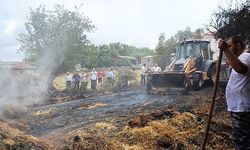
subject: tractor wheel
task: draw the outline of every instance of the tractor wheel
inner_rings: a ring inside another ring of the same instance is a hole
[[[194,78],[193,81],[193,85],[192,86],[195,91],[201,90],[202,87],[204,82],[202,78]]]
[[[189,85],[187,80],[185,78],[183,85],[185,90],[188,90],[189,89]]]
[[[215,83],[216,77],[216,71],[212,73],[211,78],[213,83]]]
[[[214,64],[216,63],[212,64],[209,68],[208,72],[207,72],[209,79],[210,84],[213,84],[215,82],[216,76],[216,64]]]
[[[183,92],[184,95],[188,94],[188,92],[190,89],[190,83],[188,82],[191,82],[187,80],[189,79],[184,79],[183,87],[184,89],[184,94]]]

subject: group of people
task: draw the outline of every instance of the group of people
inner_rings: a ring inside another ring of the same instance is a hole
[[[73,77],[68,71],[66,74],[65,80],[66,86],[66,90],[71,93],[72,91],[74,95],[76,93],[77,93],[80,88],[80,84],[81,86],[81,87],[84,92],[87,92],[87,86],[88,82],[87,81],[87,74],[84,72],[83,71],[80,75],[78,71],[76,71],[73,75]]]
[[[141,66],[141,84],[144,84],[145,86],[146,82],[146,73],[150,72],[153,73],[158,73],[162,72],[162,70],[158,65],[156,62],[153,67],[151,69],[147,69],[146,66],[146,64],[143,64],[142,68]],[[167,72],[169,69],[168,64],[165,69],[164,68],[163,72]]]
[[[112,68],[108,71],[103,70],[105,69],[100,69],[98,72],[94,67],[90,73],[85,73],[87,72],[83,71],[80,73],[77,70],[72,76],[68,71],[66,74],[65,78],[66,90],[70,93],[76,94],[76,93],[80,92],[84,94],[85,93],[87,93],[88,79],[90,75],[91,84],[91,88],[92,90],[96,90],[97,83],[100,84],[102,84],[104,78],[106,78],[109,80],[114,80],[115,78],[115,74]]]

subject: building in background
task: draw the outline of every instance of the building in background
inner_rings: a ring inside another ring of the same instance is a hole
[[[152,68],[154,65],[154,59],[155,57],[150,55],[148,56],[141,57],[140,63],[141,65],[145,64],[146,66],[144,67],[148,68]]]

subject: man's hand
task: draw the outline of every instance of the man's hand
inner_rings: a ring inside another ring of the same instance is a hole
[[[227,50],[228,49],[228,45],[227,45],[226,41],[221,39],[218,44],[218,48],[223,51]]]

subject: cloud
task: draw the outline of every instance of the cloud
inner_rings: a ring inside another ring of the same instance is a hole
[[[1,53],[0,57],[0,61],[21,61],[24,57],[24,53],[17,53],[18,48],[19,50],[19,45],[15,45],[11,46],[6,46],[1,48],[0,53]]]
[[[15,20],[10,20],[7,24],[6,29],[5,27],[5,32],[3,33],[13,35],[14,33],[14,31],[17,27],[17,21]]]
[[[83,12],[93,20],[93,22],[98,28],[95,33],[90,35],[91,39],[98,44],[103,44],[111,42],[109,41],[130,42],[127,44],[135,44],[135,46],[147,46],[151,48],[155,47],[157,43],[160,32],[165,32],[167,37],[174,35],[179,30],[183,30],[189,25],[193,31],[198,28],[204,27],[204,24],[208,23],[209,18],[212,13],[217,7],[218,0],[205,1],[193,0],[185,1],[187,0],[177,0],[173,1],[167,0],[159,0],[155,1],[149,0],[136,0],[132,1],[120,0],[109,0],[108,4],[106,0],[99,3],[93,0],[91,1],[86,1],[83,6]],[[151,42],[154,41],[154,44]]]
[[[19,44],[17,40],[16,41],[17,34],[18,34],[24,31],[24,27],[20,25],[20,23],[21,21],[9,18],[4,20],[0,23],[0,32],[3,34],[0,34],[0,44],[1,42],[0,49],[0,60],[3,61],[19,61],[23,60],[24,55],[22,54],[16,54],[17,49],[19,49],[20,42]]]
[[[35,9],[41,4],[46,6],[47,9],[52,9],[55,4],[63,4],[68,9],[74,9],[74,7],[83,4],[81,8],[82,13],[90,18],[96,26],[97,30],[88,36],[94,44],[107,44],[111,42],[119,42],[128,44],[132,44],[135,46],[155,48],[160,32],[165,32],[167,38],[175,34],[178,30],[182,30],[189,26],[194,30],[201,27],[205,24],[207,24],[213,11],[217,9],[217,6],[223,4],[226,0],[211,0],[207,1],[203,0],[159,0],[155,1],[149,0],[104,0],[106,1],[98,0],[70,0],[72,1],[64,0],[26,0],[22,1],[18,0],[13,0],[9,1],[3,1],[0,7],[3,13],[0,14],[0,29],[1,33],[5,33],[5,36],[13,35],[4,40],[0,37],[1,42],[4,41],[5,45],[9,46],[7,40],[14,45],[18,45],[18,42],[12,43],[18,33],[25,32],[24,25],[26,18],[29,14],[29,7]],[[17,5],[19,7],[12,8]],[[3,48],[2,44],[0,48]]]

